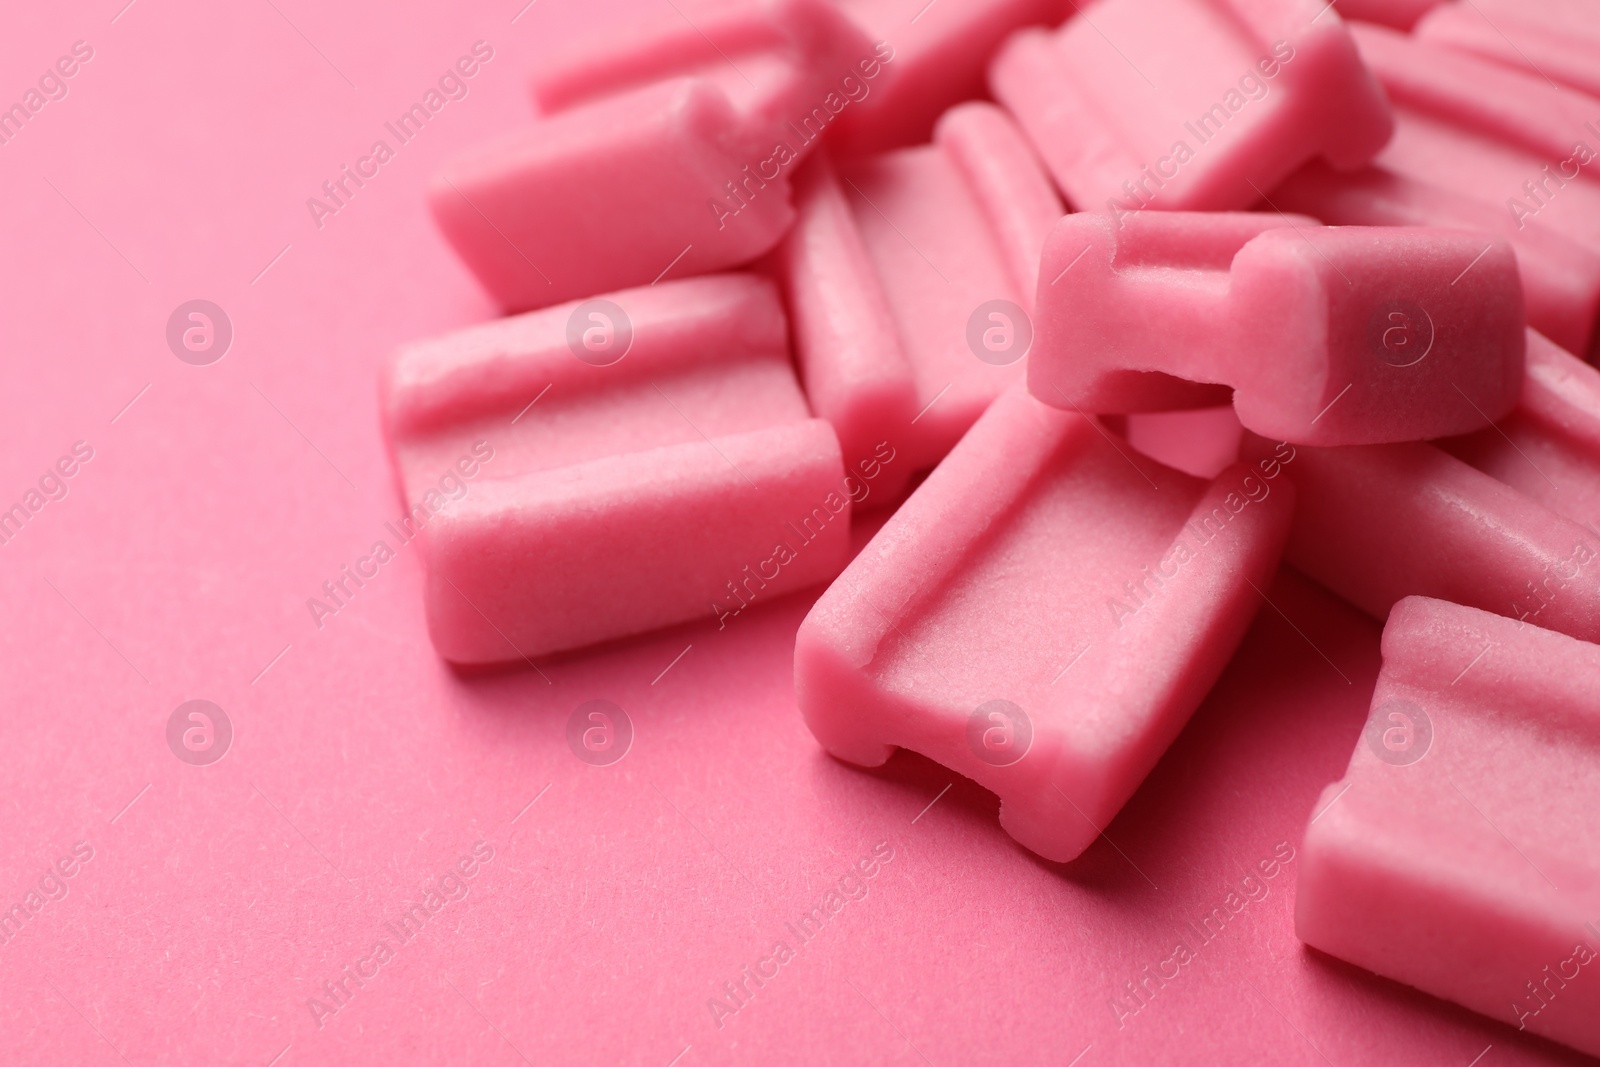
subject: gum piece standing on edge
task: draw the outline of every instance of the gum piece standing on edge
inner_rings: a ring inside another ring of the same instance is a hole
[[[788,181],[797,162],[809,152],[877,61],[871,45],[828,0],[771,0],[758,4],[702,1],[622,29],[570,50],[538,74],[533,91],[543,116],[522,130],[457,158],[436,175],[429,189],[430,208],[446,236],[492,296],[509,311],[536,308],[584,296],[727,268],[758,257],[778,242],[793,220]]]
[[[1352,31],[1365,59],[1388,93],[1396,115],[1396,136],[1367,169],[1344,175],[1313,163],[1270,193],[1274,207],[1309,214],[1331,224],[1452,227],[1498,234],[1514,246],[1523,280],[1529,323],[1563,347],[1580,354],[1589,352],[1600,303],[1600,186],[1577,145],[1600,151],[1600,100],[1554,86],[1541,78],[1375,26],[1354,26]]]
[[[811,731],[832,755],[863,766],[881,765],[897,746],[917,751],[999,794],[1001,826],[1018,841],[1043,857],[1062,862],[1078,856],[1113,818],[1183,726],[1227,661],[1261,600],[1257,591],[1273,575],[1293,507],[1293,491],[1276,460],[1232,468],[1210,484],[1135,456],[1087,418],[1041,405],[1018,386],[1002,395],[822,596],[800,627],[796,642],[796,695]]]
[[[1506,413],[1516,402],[1523,375],[1524,319],[1515,257],[1508,242],[1456,231],[1298,225],[1289,217],[1263,214],[1150,212],[1124,217],[1085,212],[1064,217],[1049,236],[1041,263],[1035,342],[1028,373],[1029,388],[1040,401],[1085,412],[1125,412],[1204,406],[1225,398],[1228,385],[1241,423],[1266,437],[1306,444],[1360,444],[1422,439],[1472,430]]]
[[[1344,19],[1383,24],[1401,30],[1409,30],[1441,0],[1334,0],[1335,8]]]
[[[1343,23],[1324,0],[1289,0],[1274,4],[1229,0],[1103,0],[1054,31],[1026,30],[1013,35],[992,62],[989,77],[996,98],[1016,116],[1070,202],[1079,209],[1231,210],[1247,208],[1292,171],[1316,157],[1344,170],[1365,164],[1389,138],[1392,124],[1382,92],[1361,63]]]
[[[1600,686],[1600,646],[1454,604],[1417,597],[1397,604],[1384,629],[1382,666],[1367,723],[1343,779],[1322,792],[1305,835],[1296,890],[1296,932],[1305,943],[1348,962],[1590,1054],[1600,1055],[1600,984],[1586,972],[1600,966],[1600,822]]]
[[[985,65],[1007,35],[1023,26],[1059,24],[1072,10],[1071,0],[941,0],[918,11],[919,4],[902,0],[837,0],[839,6],[860,24],[870,40],[888,42],[894,55],[866,96],[845,109],[829,136],[830,150],[840,156],[879,151],[927,142],[939,115],[959,102],[985,97]]]
[[[1384,619],[1397,601],[1412,594],[1449,600],[1592,641],[1600,641],[1600,537],[1593,524],[1600,499],[1600,373],[1529,330],[1527,379],[1521,404],[1494,428],[1443,443],[1477,467],[1433,444],[1413,443],[1331,449],[1301,447],[1284,464],[1298,489],[1298,506],[1284,558],[1292,565],[1378,619]],[[1273,452],[1272,443],[1247,435],[1243,455],[1256,458]]]
[[[733,616],[746,606],[835,576],[847,557],[850,505],[836,439],[826,422],[810,418],[790,364],[784,315],[772,283],[752,275],[717,275],[637,289],[501,320],[405,347],[397,353],[382,383],[386,429],[410,513],[396,537],[423,534],[429,628],[441,656],[465,664],[512,662],[694,619]]]
[[[913,475],[934,466],[1000,392],[1021,378],[1032,336],[1031,311],[1041,247],[1063,208],[1026,144],[1003,112],[985,103],[955,107],[939,121],[934,143],[831,166],[817,159],[799,181],[799,220],[776,257],[787,291],[801,376],[814,411],[836,426],[848,469],[857,473],[884,447],[898,455],[879,483],[878,501],[891,503]]]
[[[1594,96],[1600,96],[1600,7],[1591,0],[1475,0],[1438,4],[1414,29],[1418,39],[1466,50],[1541,78],[1548,77],[1559,83]]]

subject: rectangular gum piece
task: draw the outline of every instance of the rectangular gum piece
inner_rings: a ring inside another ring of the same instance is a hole
[[[1315,806],[1300,855],[1295,907],[1297,936],[1319,950],[1530,1032],[1600,1056],[1600,983],[1588,972],[1600,965],[1600,837],[1594,815],[1600,804],[1600,646],[1447,602],[1416,597],[1397,603],[1382,636],[1383,662],[1368,720],[1343,779],[1327,787]]]
[[[789,182],[795,164],[810,152],[847,101],[844,84],[875,58],[872,47],[849,20],[825,0],[771,0],[762,4],[702,2],[659,20],[643,20],[564,53],[560,62],[540,69],[533,92],[543,114],[533,124],[449,161],[430,183],[429,206],[448,240],[500,306],[513,311],[738,265],[770,251],[793,221]]]
[[[838,0],[840,7],[856,20],[870,39],[889,43],[894,59],[884,64],[882,76],[866,95],[846,109],[829,137],[830,150],[840,155],[852,155],[923,143],[930,138],[938,115],[962,101],[985,97],[985,64],[1007,35],[1024,26],[1057,24],[1072,10],[1070,0],[940,0],[931,4],[908,4],[903,0]]]
[[[1437,445],[1416,443],[1334,449],[1301,448],[1287,467],[1299,491],[1297,511],[1285,556],[1290,563],[1377,618],[1384,619],[1393,604],[1408,595],[1432,596],[1508,616],[1590,641],[1600,640],[1600,537],[1595,528],[1600,489],[1600,372],[1529,330],[1527,380],[1519,407],[1497,426]],[[1258,454],[1272,446],[1259,438],[1248,441],[1246,455]]]
[[[1600,96],[1600,8],[1590,0],[1473,0],[1469,3],[1455,2],[1441,3],[1416,25],[1414,32],[1419,39],[1468,51],[1540,77],[1546,77],[1593,96]]]
[[[1275,440],[1328,445],[1416,440],[1466,432],[1511,409],[1522,386],[1525,333],[1520,283],[1511,246],[1502,239],[1458,231],[1371,227],[1322,227],[1307,219],[1257,213],[1144,212],[1119,218],[1107,213],[1083,212],[1063,217],[1046,242],[1041,265],[1034,348],[1029,360],[1028,387],[1042,402],[1087,412],[1118,413],[1202,406],[1226,399],[1229,386],[1239,419],[1247,428]]]
[[[1081,854],[1115,815],[1183,726],[1230,656],[1260,602],[1259,590],[1273,575],[1293,507],[1293,491],[1275,460],[1231,468],[1209,483],[1133,455],[1088,418],[1040,405],[1018,386],[1002,395],[820,598],[797,632],[795,660],[796,699],[815,737],[834,756],[864,766],[881,765],[897,746],[921,753],[999,794],[1001,826],[1020,843],[1045,858],[1064,862]]]
[[[850,510],[836,438],[827,423],[810,417],[789,360],[784,314],[772,283],[752,275],[715,275],[638,289],[508,318],[406,346],[395,354],[381,385],[385,427],[408,507],[404,541],[420,531],[428,573],[426,597],[430,633],[441,656],[464,665],[521,660],[697,618],[729,618],[749,604],[832,578],[846,561]]]
[[[1079,209],[1233,210],[1247,208],[1297,167],[1319,157],[1344,170],[1365,164],[1390,136],[1392,124],[1382,92],[1362,65],[1343,23],[1323,0],[1289,0],[1273,4],[1234,0],[1103,0],[1068,21],[1057,31],[1025,30],[1013,35],[991,63],[989,77],[994,96],[1016,116],[1070,202]]]
[[[940,119],[933,143],[831,165],[819,157],[799,179],[799,220],[776,257],[793,317],[798,363],[813,410],[836,426],[848,469],[855,470],[886,440],[900,457],[883,479],[881,501],[890,502],[914,474],[934,466],[1000,392],[1021,378],[1032,331],[1029,316],[1043,240],[1063,209],[1027,145],[1005,114],[990,104],[961,104]]]
[[[1576,142],[1600,151],[1600,99],[1557,87],[1542,78],[1376,26],[1351,28],[1364,58],[1387,92],[1397,118],[1394,138],[1367,169],[1344,175],[1313,163],[1269,194],[1276,208],[1312,215],[1330,224],[1433,226],[1473,229],[1501,236],[1514,246],[1522,275],[1529,323],[1571,352],[1588,353],[1600,304],[1600,186],[1589,168],[1572,161]]]

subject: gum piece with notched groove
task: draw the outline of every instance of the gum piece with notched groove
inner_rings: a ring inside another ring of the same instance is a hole
[[[1473,0],[1441,3],[1416,25],[1414,32],[1419,39],[1468,51],[1539,77],[1548,77],[1561,84],[1600,97],[1600,8],[1589,0]]]
[[[1295,169],[1317,157],[1345,170],[1366,163],[1389,138],[1392,124],[1382,92],[1361,63],[1344,25],[1324,0],[1261,3],[1250,0],[1103,0],[1052,32],[1025,30],[1013,35],[991,63],[989,81],[995,95],[1018,119],[1068,199],[1078,209],[1230,210],[1248,207]]]
[[[1209,484],[1135,455],[1087,418],[1042,406],[1018,386],[1002,395],[820,598],[798,631],[795,659],[797,701],[815,737],[833,755],[859,765],[879,766],[899,747],[913,749],[998,793],[1002,826],[1018,841],[1045,858],[1064,862],[1078,856],[1113,818],[1185,723],[1233,651],[1260,601],[1256,590],[1273,574],[1293,506],[1293,492],[1275,460],[1231,468]]]
[[[1464,604],[1592,641],[1600,641],[1600,434],[1600,373],[1529,330],[1527,378],[1518,408],[1494,427],[1437,445],[1418,443],[1331,449],[1300,448],[1287,466],[1299,492],[1296,515],[1285,556],[1290,563],[1380,620],[1403,596],[1422,595]],[[1261,455],[1273,446],[1254,437],[1246,442],[1245,455]]]
[[[397,352],[383,380],[384,421],[406,501],[413,502],[408,524],[423,535],[429,629],[441,656],[466,665],[516,661],[699,618],[728,617],[755,603],[833,577],[846,559],[850,506],[835,436],[826,422],[810,418],[789,360],[784,316],[772,283],[752,275],[716,275],[611,294],[603,300],[544,309],[409,345]]]
[[[1068,0],[919,0],[838,0],[840,7],[856,20],[871,39],[889,43],[894,55],[866,96],[845,109],[829,136],[831,150],[839,154],[857,154],[922,143],[928,139],[939,115],[959,102],[985,97],[985,65],[1007,35],[1024,26],[1058,24],[1073,8]]]
[[[1600,646],[1452,603],[1416,597],[1397,603],[1383,632],[1383,662],[1367,723],[1343,779],[1324,790],[1305,834],[1296,891],[1296,932],[1304,942],[1332,955],[1517,1027],[1592,1054],[1600,1054],[1600,983],[1590,971],[1600,968],[1600,830],[1593,816],[1600,799]]]
[[[429,204],[443,232],[487,290],[507,311],[536,308],[584,296],[722,269],[756,258],[776,244],[793,220],[789,176],[847,102],[843,81],[861,77],[860,64],[876,61],[871,44],[827,0],[775,0],[758,4],[702,1],[572,49],[537,74],[533,94],[543,113],[532,125],[450,161],[430,183]]]
[[[1600,307],[1600,188],[1591,165],[1579,165],[1573,153],[1578,142],[1600,151],[1600,100],[1473,56],[1372,25],[1352,28],[1363,56],[1388,93],[1396,112],[1396,136],[1367,169],[1341,175],[1313,163],[1269,194],[1276,208],[1309,214],[1331,224],[1434,226],[1478,230],[1507,239],[1516,250],[1530,324],[1573,353],[1589,352]]]
[[[802,379],[815,412],[835,425],[848,468],[856,470],[884,440],[902,457],[885,473],[880,501],[889,502],[913,475],[934,465],[1004,388],[1021,379],[1032,332],[1029,317],[1043,239],[1062,212],[1061,205],[1019,132],[999,108],[975,103],[954,108],[940,120],[933,143],[833,165],[819,158],[800,179],[799,220],[776,256],[789,300]]]
[[[1080,213],[1062,218],[1046,243],[1041,269],[1029,387],[1038,399],[1057,406],[1104,413],[1196,407],[1226,399],[1228,386],[1244,426],[1273,439],[1312,444],[1358,444],[1420,439],[1465,432],[1507,412],[1516,401],[1523,370],[1524,327],[1521,292],[1513,251],[1504,240],[1456,231],[1320,226],[1278,215],[1148,212],[1118,220],[1110,214]]]

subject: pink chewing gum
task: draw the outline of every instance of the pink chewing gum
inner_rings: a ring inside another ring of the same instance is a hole
[[[1363,165],[1388,141],[1392,124],[1382,92],[1362,65],[1341,19],[1320,0],[1288,0],[1273,4],[1232,0],[1104,0],[1052,32],[1024,30],[1011,37],[992,62],[989,77],[995,96],[1016,116],[1070,202],[1080,209],[1230,210],[1248,207],[1292,171],[1314,158],[1324,158],[1341,170]]]
[[[1600,373],[1530,330],[1527,380],[1519,407],[1495,427],[1436,445],[1417,443],[1332,449],[1302,448],[1285,464],[1298,490],[1298,506],[1284,558],[1299,569],[1375,617],[1384,619],[1393,604],[1407,595],[1435,597],[1526,621],[1589,641],[1600,640],[1600,535],[1594,527],[1600,516]],[[1258,437],[1247,441],[1246,456],[1265,456],[1274,446]]]
[[[819,599],[796,635],[796,700],[816,738],[834,756],[864,766],[881,765],[898,745],[922,753],[999,794],[1001,824],[1014,839],[1045,858],[1064,862],[1080,855],[1118,811],[1172,741],[1222,669],[1257,608],[1259,587],[1272,576],[1293,508],[1293,492],[1275,460],[1232,468],[1210,484],[1131,455],[1087,418],[1041,406],[1019,387],[1003,394]]]
[[[1519,406],[1497,424],[1470,435],[1439,442],[1447,451],[1550,509],[1587,527],[1592,533],[1600,528],[1600,370],[1582,361],[1532,330],[1528,331],[1527,370]]]
[[[1031,152],[1003,111],[988,104],[966,104],[949,111],[938,123],[934,143],[832,166],[819,158],[799,180],[799,220],[776,256],[794,321],[795,343],[803,382],[814,411],[835,425],[848,468],[855,471],[884,445],[899,456],[880,482],[883,502],[891,502],[913,475],[934,466],[1000,392],[1020,379],[1032,335],[1030,312],[1043,240],[1063,209]]]
[[[1441,0],[1334,0],[1336,10],[1347,20],[1355,20],[1382,24],[1401,30],[1409,30]]]
[[[985,69],[989,58],[1010,33],[1024,26],[1058,24],[1072,9],[1071,0],[943,0],[924,6],[904,0],[836,0],[859,23],[870,40],[888,42],[894,57],[883,65],[883,74],[857,106],[846,109],[829,135],[831,150],[840,155],[858,154],[922,143],[930,138],[937,117],[959,102],[985,97]]]
[[[1590,0],[1474,0],[1470,3],[1448,2],[1435,7],[1415,28],[1416,35],[1423,40],[1462,49],[1595,96],[1600,96],[1600,9]]]
[[[1589,971],[1600,966],[1600,831],[1594,818],[1600,796],[1600,646],[1450,603],[1416,597],[1397,603],[1383,632],[1383,662],[1367,723],[1343,780],[1325,788],[1305,834],[1296,889],[1296,932],[1305,943],[1341,959],[1549,1039],[1600,1056],[1600,984]]]
[[[507,310],[522,310],[659,280],[722,269],[756,258],[776,244],[793,220],[789,175],[847,104],[852,88],[877,61],[871,44],[827,0],[774,0],[761,4],[700,1],[655,20],[633,24],[572,50],[537,74],[533,94],[544,115],[534,124],[449,163],[433,180],[428,201],[443,232],[491,295]]]
[[[434,644],[445,659],[466,664],[515,661],[698,618],[728,618],[752,603],[834,577],[846,559],[850,510],[836,438],[826,422],[810,418],[788,358],[785,317],[771,282],[749,275],[717,275],[637,289],[501,320],[407,346],[396,354],[382,383],[386,429],[410,512],[403,541],[421,529],[427,566],[427,613]]]
[[[1126,216],[1084,212],[1064,217],[1049,236],[1041,264],[1034,352],[1029,362],[1028,387],[1043,402],[1086,412],[1115,413],[1203,406],[1225,399],[1230,385],[1239,421],[1272,439],[1310,444],[1357,444],[1419,439],[1466,432],[1506,413],[1516,402],[1523,374],[1524,323],[1520,283],[1511,246],[1503,240],[1455,231],[1297,225],[1298,220],[1265,214],[1152,212]]]
[[[1522,275],[1529,323],[1569,351],[1588,353],[1600,304],[1600,183],[1575,154],[1578,143],[1600,151],[1600,100],[1553,86],[1542,78],[1375,26],[1354,26],[1352,32],[1367,63],[1382,82],[1396,110],[1396,136],[1367,169],[1340,175],[1321,165],[1308,166],[1270,194],[1277,209],[1307,213],[1331,224],[1435,226],[1478,230],[1503,237],[1514,246]]]

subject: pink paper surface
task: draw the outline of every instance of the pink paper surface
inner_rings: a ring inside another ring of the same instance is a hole
[[[0,658],[6,703],[0,733],[0,909],[22,901],[79,841],[94,852],[0,949],[0,1063],[24,1064],[728,1063],[1443,1064],[1569,1062],[1577,1056],[1303,949],[1292,934],[1293,861],[1207,945],[1189,929],[1281,841],[1296,843],[1321,787],[1341,774],[1362,725],[1376,672],[1378,626],[1290,575],[1280,579],[1237,658],[1184,734],[1101,840],[1070,867],[1040,862],[1004,836],[990,795],[904,753],[878,773],[855,770],[823,756],[793,707],[792,641],[809,596],[756,607],[719,630],[705,623],[515,671],[462,676],[435,657],[424,630],[417,547],[405,547],[318,629],[305,602],[379,540],[402,509],[378,430],[376,369],[396,343],[488,318],[492,309],[426,218],[421,190],[441,158],[526,118],[525,73],[587,18],[642,7],[561,2],[327,6],[301,0],[98,0],[65,8],[11,4],[0,18],[0,98],[17,99],[79,39],[95,54],[0,152],[5,283],[0,301],[0,505],[10,507],[80,439],[94,455],[0,552]],[[480,38],[495,57],[319,229],[305,203],[413,103]],[[224,307],[236,334],[225,359],[203,368],[178,361],[164,339],[172,309],[197,297]],[[610,767],[581,763],[566,742],[567,716],[589,699],[613,700],[633,721],[633,749]],[[167,748],[168,716],[191,698],[223,707],[236,734],[220,762],[191,767]],[[476,847],[493,856],[406,942],[387,927]],[[882,841],[894,855],[805,942],[788,929]],[[1110,1007],[1125,983],[1161,966],[1182,938],[1198,956],[1135,1012]],[[794,953],[736,1012],[707,1007],[781,939]],[[335,1014],[308,1005],[349,966],[369,975]],[[369,953],[381,938],[393,952],[374,972]]]

